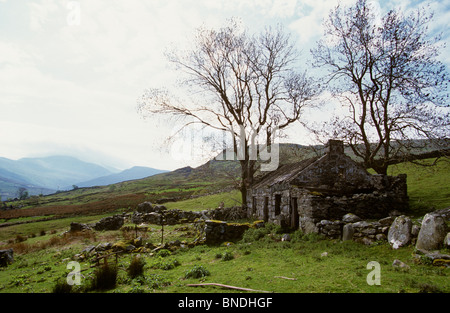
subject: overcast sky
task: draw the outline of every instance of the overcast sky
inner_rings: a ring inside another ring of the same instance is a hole
[[[309,50],[322,34],[322,20],[338,2],[333,0],[157,0],[144,1],[82,0],[77,1],[55,0],[28,1],[16,0],[0,0],[0,157],[15,158],[54,155],[71,155],[87,161],[122,169],[136,165],[165,169],[173,169],[188,165],[196,166],[200,160],[182,160],[160,148],[173,127],[152,119],[144,120],[136,111],[136,101],[145,88],[172,84],[177,75],[168,68],[163,52],[171,46],[181,46],[188,41],[199,26],[220,27],[228,18],[239,17],[252,33],[266,26],[281,22],[290,31],[305,59],[309,57]],[[435,13],[433,31],[444,31],[444,39],[449,37],[450,1],[431,1],[431,8]],[[382,10],[397,7],[408,10],[422,5],[426,2],[407,0],[397,0],[374,4]],[[444,62],[450,65],[450,52],[448,46],[441,57]],[[307,144],[307,138],[300,136],[289,141]],[[342,0],[342,4],[354,1]]]

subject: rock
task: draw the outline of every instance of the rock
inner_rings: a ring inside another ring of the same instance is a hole
[[[411,234],[413,237],[417,237],[420,231],[420,226],[415,224],[412,225]]]
[[[299,220],[300,229],[302,230],[304,234],[317,233],[319,233],[319,229],[318,228],[312,219],[306,216],[304,217],[300,217]]]
[[[87,230],[91,230],[91,227],[89,225],[75,222],[71,222],[70,227],[70,232],[74,232]]]
[[[361,218],[360,218],[356,215],[352,213],[347,213],[342,217],[342,221],[346,223],[353,223],[361,221]]]
[[[155,210],[152,203],[147,201],[147,202],[140,203],[137,207],[136,211],[139,213],[150,213],[155,211]]]
[[[381,233],[380,233],[376,235],[375,234],[375,239],[378,241],[382,241],[386,240],[386,235],[385,235]]]
[[[410,266],[403,262],[397,259],[395,261],[394,259],[392,266],[398,268],[406,269],[410,269]]]
[[[372,245],[374,242],[371,238],[365,237],[363,238],[361,239],[363,240],[361,240],[363,244],[368,245]]]
[[[88,246],[80,252],[82,253],[80,254],[89,255],[96,247],[94,245],[90,245]]]
[[[103,218],[98,222],[94,225],[94,229],[98,231],[107,230],[116,230],[120,229],[123,225],[124,224],[124,220],[123,216],[119,215],[116,215],[112,216]]]
[[[11,247],[10,249],[2,250],[0,250],[0,265],[1,267],[5,266],[5,267],[12,263],[13,263],[14,259],[13,254],[13,250]]]
[[[403,215],[396,217],[389,230],[387,239],[394,249],[404,246],[410,243],[411,239],[411,233],[412,223],[411,219]]]
[[[450,232],[449,232],[444,239],[444,248],[445,248],[449,249],[450,247]]]
[[[101,243],[99,244],[95,247],[96,252],[97,251],[103,251],[107,250],[112,249],[112,244],[110,243]]]
[[[393,222],[395,218],[391,216],[381,219],[378,221],[381,225],[386,226],[390,226]]]
[[[358,221],[360,222],[356,222],[352,224],[354,229],[359,228],[366,228],[372,225],[366,221]]]
[[[140,237],[135,238],[133,241],[133,245],[137,247],[141,247],[143,244],[143,238],[139,236]]]
[[[347,224],[343,226],[342,240],[345,241],[352,240],[353,238],[354,233],[354,229],[352,224]]]
[[[323,252],[321,255],[321,257],[327,257],[328,256],[328,252]]]
[[[291,241],[291,238],[289,234],[283,234],[282,239],[280,240],[285,241]]]
[[[447,234],[447,226],[445,221],[443,217],[439,215],[431,213],[429,213],[424,216],[419,234],[418,235],[416,246],[417,249],[426,250],[426,251],[437,250],[441,247]]]

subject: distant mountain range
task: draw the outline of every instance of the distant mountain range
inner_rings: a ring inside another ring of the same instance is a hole
[[[160,170],[152,168],[146,167],[137,166],[127,169],[121,172],[108,175],[92,179],[88,181],[82,182],[75,184],[76,186],[81,187],[103,186],[117,183],[125,181],[140,179],[166,172],[168,172],[164,170]]]
[[[30,195],[48,194],[56,192],[58,190],[70,190],[75,185],[79,187],[86,187],[106,185],[128,180],[139,179],[154,175],[166,171],[145,167],[134,167],[118,173],[96,164],[85,162],[69,156],[49,156],[51,157],[33,158],[24,158],[17,160],[13,160],[0,157],[0,195],[2,200],[18,197],[19,190],[25,188]]]

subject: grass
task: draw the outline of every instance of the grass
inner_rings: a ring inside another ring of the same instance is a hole
[[[450,160],[445,158],[444,158],[437,161],[436,166],[421,166],[410,163],[402,163],[389,167],[388,171],[388,175],[397,175],[401,173],[407,173],[407,178],[408,194],[410,198],[410,205],[412,213],[416,215],[423,215],[433,209],[441,209],[450,207]],[[434,159],[423,160],[424,165],[431,165],[434,161]]]
[[[224,207],[230,207],[238,205],[241,205],[241,196],[239,190],[233,190],[233,191],[216,194],[185,200],[174,202],[169,202],[164,205],[169,209],[179,209],[189,211],[199,211],[207,209],[214,209],[219,207],[223,201]]]
[[[222,245],[212,246],[201,245],[190,249],[182,248],[164,256],[148,253],[141,253],[139,257],[139,267],[143,266],[139,275],[130,278],[128,270],[133,265],[134,257],[126,255],[119,258],[117,276],[111,284],[116,284],[114,289],[109,285],[103,287],[98,281],[99,272],[90,268],[91,262],[80,262],[83,277],[81,286],[75,286],[75,291],[89,292],[94,280],[102,292],[195,292],[237,292],[216,287],[193,288],[186,285],[202,282],[211,282],[273,292],[291,293],[328,292],[362,293],[383,292],[391,293],[404,292],[450,292],[449,269],[441,268],[417,263],[413,256],[413,247],[407,247],[393,251],[387,243],[382,243],[369,247],[353,242],[346,242],[303,236],[299,234],[294,242],[275,241],[267,236],[251,243],[241,241],[229,246]],[[79,242],[62,248],[53,247],[17,256],[14,264],[0,270],[0,292],[51,292],[57,283],[69,273],[66,267],[74,254],[79,253],[88,242]],[[378,261],[381,267],[381,285],[368,286],[366,279],[370,271],[366,267],[370,261]],[[391,265],[396,258],[408,264],[410,269],[400,270]],[[233,255],[225,261],[217,255]],[[161,263],[177,264],[173,266],[154,266]],[[107,264],[114,266],[113,257]]]
[[[281,228],[268,224],[264,229],[247,231],[242,240],[230,245],[183,247],[170,253],[163,251],[159,253],[141,252],[138,263],[136,254],[119,256],[114,288],[100,291],[129,293],[144,292],[239,292],[215,287],[194,288],[186,285],[192,283],[211,282],[261,290],[285,293],[307,292],[386,293],[408,292],[450,292],[449,269],[434,266],[415,259],[413,245],[393,251],[387,242],[381,242],[369,247],[358,243],[324,239],[317,235],[305,236],[299,232],[292,233],[290,242],[281,242]],[[14,263],[5,268],[0,268],[0,293],[11,292],[21,293],[62,291],[81,292],[92,292],[93,283],[96,273],[89,260],[79,260],[82,272],[81,285],[68,288],[63,283],[68,274],[67,264],[87,246],[108,242],[129,242],[136,234],[132,231],[114,231],[73,234],[63,236],[59,234],[69,229],[70,222],[92,223],[106,216],[128,210],[127,205],[120,208],[110,207],[108,211],[94,210],[96,203],[103,202],[107,208],[117,196],[125,202],[133,198],[125,196],[133,190],[143,193],[133,199],[149,200],[181,195],[209,193],[211,185],[189,183],[181,174],[170,184],[167,176],[152,180],[150,186],[144,187],[149,180],[119,184],[114,188],[117,194],[100,192],[100,188],[76,190],[65,199],[63,194],[54,195],[61,204],[65,201],[87,209],[78,215],[68,215],[63,218],[36,222],[36,217],[28,216],[9,221],[29,223],[0,228],[0,250],[10,246],[14,248]],[[419,215],[431,210],[450,207],[449,187],[450,167],[448,160],[440,160],[435,168],[416,167],[410,164],[400,164],[389,169],[389,175],[408,174],[408,192],[411,202],[412,214]],[[170,209],[197,210],[216,208],[222,201],[226,207],[238,204],[240,197],[238,190],[219,194],[210,194],[197,198],[164,203]],[[193,242],[197,233],[191,224],[164,226],[164,243],[177,239],[185,243]],[[149,232],[138,232],[145,243],[157,245],[161,242],[161,226],[149,225]],[[377,261],[381,267],[381,285],[368,285],[366,279],[370,271],[366,267],[370,261]],[[396,258],[409,265],[409,269],[398,269],[391,265]],[[51,202],[46,197],[39,205],[51,208]],[[17,237],[26,239],[22,242],[14,242]],[[115,265],[115,261],[110,258],[109,265]],[[171,189],[164,193],[164,188]]]

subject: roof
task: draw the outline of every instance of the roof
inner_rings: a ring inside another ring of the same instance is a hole
[[[320,157],[314,157],[308,159],[293,163],[284,165],[274,171],[270,172],[262,177],[259,181],[252,185],[251,188],[259,188],[273,185],[278,183],[285,182],[289,182],[296,177],[305,169],[311,164],[317,161]]]

